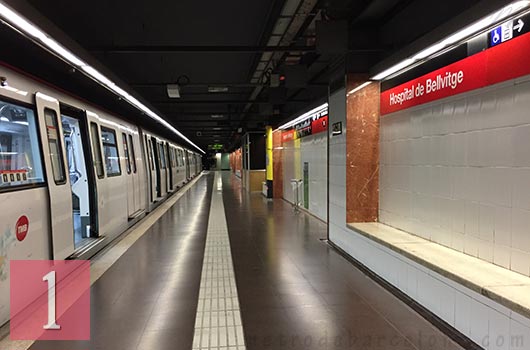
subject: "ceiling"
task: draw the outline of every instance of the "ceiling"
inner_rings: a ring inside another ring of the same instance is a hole
[[[278,125],[298,112],[326,99],[330,82],[343,77],[345,72],[368,73],[376,64],[420,39],[457,16],[478,6],[488,8],[508,1],[448,0],[442,1],[420,0],[274,0],[170,1],[93,0],[85,2],[66,0],[27,0],[30,5],[93,56],[194,142],[204,149],[215,143],[221,143],[228,149],[236,147],[243,132],[263,129],[265,125]],[[46,79],[60,78],[59,86],[76,92],[119,112],[124,108],[107,96],[95,95],[93,84],[82,81],[80,77],[65,73],[67,69],[55,63],[53,75],[42,62],[51,60],[43,57],[33,64],[26,51],[36,49],[13,39],[6,29],[1,29],[0,36],[4,43],[0,51],[5,60]],[[167,84],[179,83],[181,98],[168,98]],[[270,75],[276,73],[285,78],[278,86]],[[209,92],[209,88],[224,88],[223,92]]]

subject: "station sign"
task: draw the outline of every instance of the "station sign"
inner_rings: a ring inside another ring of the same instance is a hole
[[[301,138],[323,132],[327,130],[327,126],[328,120],[327,110],[326,110],[300,123],[295,125],[294,127],[296,138]]]
[[[488,40],[489,48],[503,43],[530,32],[530,14],[508,21],[502,24],[488,33]]]
[[[213,145],[208,145],[208,149],[210,150],[214,150],[218,151],[223,150],[224,146],[221,144],[211,144]]]
[[[493,47],[420,77],[381,93],[381,115],[388,114],[437,100],[488,86],[530,74],[530,68],[528,54],[530,50],[530,33],[526,33],[504,43]]]

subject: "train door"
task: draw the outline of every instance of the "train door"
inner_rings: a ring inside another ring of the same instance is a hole
[[[129,134],[128,137],[129,143],[129,148],[131,160],[133,174],[135,194],[135,199],[134,204],[137,212],[143,211],[143,200],[144,200],[142,192],[142,188],[141,171],[139,171],[137,161],[137,149],[135,146],[134,139],[133,135]]]
[[[75,248],[81,246],[84,240],[93,237],[97,236],[97,212],[96,189],[94,172],[89,171],[92,167],[88,130],[84,112],[68,106],[61,105],[61,122],[63,130],[63,134],[71,192],[74,241]]]
[[[151,137],[150,141],[151,151],[152,149],[153,161],[155,170],[156,186],[156,196],[154,199],[155,201],[159,200],[162,196],[161,179],[161,172],[160,153],[158,148],[158,144],[155,138]]]
[[[178,180],[178,186],[182,186],[185,179],[183,179],[184,175],[183,162],[182,153],[180,148],[177,148],[176,151],[177,164],[178,170],[177,168]]]
[[[191,177],[190,161],[188,152],[186,149],[184,152],[185,157],[186,175],[186,179],[190,179]]]
[[[147,163],[149,184],[149,188],[150,202],[154,202],[156,198],[157,185],[156,184],[156,174],[153,154],[151,142],[147,135],[144,135],[145,147],[145,151],[147,155]]]
[[[140,185],[138,177],[134,145],[132,135],[126,133],[122,133],[122,141],[124,152],[126,168],[127,194],[128,218],[133,219],[137,217],[142,211],[140,205]]]
[[[72,234],[73,220],[72,214],[73,210],[70,182],[66,172],[66,157],[60,114],[59,101],[41,93],[36,93],[36,102],[41,138],[44,145],[44,164],[48,180],[48,191],[50,206],[50,219],[52,251],[53,259],[65,259],[73,253],[75,248],[74,243],[74,235]]]
[[[160,153],[160,157],[162,169],[162,192],[164,197],[168,192],[168,179],[169,177],[168,172],[169,168],[167,160],[166,148],[165,147],[164,142],[160,142],[159,145]]]
[[[167,161],[167,166],[168,172],[167,170],[168,180],[168,192],[173,192],[173,168],[174,170],[173,163],[173,159],[170,146],[166,141],[165,146],[165,150]]]

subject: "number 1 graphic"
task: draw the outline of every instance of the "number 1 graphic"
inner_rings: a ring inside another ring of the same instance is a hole
[[[42,327],[46,330],[57,330],[61,329],[61,326],[56,324],[56,271],[52,271],[43,277],[43,281],[48,281],[48,323]]]

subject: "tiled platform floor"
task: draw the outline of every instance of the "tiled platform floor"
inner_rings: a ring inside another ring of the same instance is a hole
[[[224,257],[216,262],[216,269],[208,270],[214,274],[223,271],[224,299],[236,295],[230,277],[235,276],[246,349],[250,350],[269,349],[460,349],[453,342],[401,302],[366,276],[319,239],[326,236],[326,225],[306,214],[295,214],[289,204],[280,200],[268,201],[259,194],[248,194],[242,190],[240,181],[228,172],[222,172],[222,191],[212,195],[217,189],[213,173],[204,176],[92,286],[92,340],[88,342],[36,342],[31,349],[95,350],[100,349],[159,349],[192,350],[195,325],[204,325],[204,320],[196,321],[196,314],[204,316],[204,304],[198,310],[199,298],[211,294],[213,284],[201,286],[201,274],[204,262],[213,268],[211,254],[217,250]],[[210,207],[219,213],[220,204],[224,205],[228,235],[222,236],[223,215],[214,215],[215,224],[209,232]],[[229,256],[233,259],[234,275],[230,269]],[[235,330],[238,318],[232,314]],[[207,243],[207,233],[215,233]],[[225,243],[229,236],[231,250]],[[236,311],[232,304],[229,311]]]

